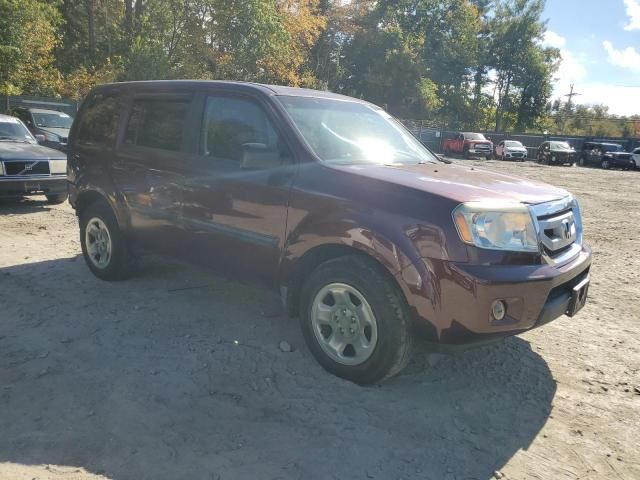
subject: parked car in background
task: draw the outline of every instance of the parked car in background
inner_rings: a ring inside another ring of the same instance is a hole
[[[640,169],[640,148],[637,148],[633,150],[632,157],[634,161],[635,167],[638,169]]]
[[[549,165],[555,164],[556,165],[568,164],[569,166],[573,166],[576,161],[576,151],[570,146],[568,142],[560,141],[545,141],[538,147],[537,158],[538,163]]]
[[[534,181],[442,162],[381,108],[366,102],[328,92],[258,84],[203,81],[124,82],[96,87],[84,101],[72,128],[69,146],[69,199],[79,218],[81,246],[88,268],[102,280],[119,280],[130,274],[132,252],[148,250],[179,258],[244,281],[262,283],[280,292],[289,314],[298,317],[307,345],[320,364],[331,373],[362,384],[376,383],[399,372],[409,361],[416,327],[442,349],[500,338],[538,327],[564,314],[573,316],[586,302],[592,253],[584,243],[579,203],[565,190]]]
[[[63,112],[50,110],[26,107],[15,107],[9,112],[14,116],[18,117],[29,129],[33,135],[42,135],[43,139],[40,143],[45,146],[59,150],[65,151],[67,147],[67,141],[69,133],[73,120],[71,116]]]
[[[511,159],[526,160],[528,155],[527,149],[521,142],[512,140],[506,140],[499,142],[495,148],[495,154],[496,158],[503,160]]]
[[[624,150],[623,146],[619,144],[600,142],[585,142],[581,150],[579,164],[582,166],[599,166],[604,169],[616,168],[629,169],[634,169],[636,166],[632,154]]]
[[[460,154],[465,158],[469,158],[473,156],[482,156],[489,160],[493,153],[493,145],[491,141],[486,138],[483,134],[479,133],[464,132],[456,135],[454,138],[445,138],[443,141],[442,148],[445,154],[445,155]]]
[[[16,197],[34,194],[45,194],[49,203],[55,204],[64,202],[67,198],[66,163],[66,155],[62,152],[39,145],[36,139],[19,119],[11,116],[0,115],[0,197]]]

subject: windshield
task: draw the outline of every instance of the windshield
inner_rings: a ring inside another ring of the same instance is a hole
[[[515,148],[514,147],[520,148],[524,148],[522,143],[517,141],[505,141],[504,144],[507,147]]]
[[[0,121],[0,141],[9,141],[30,142],[34,141],[34,139],[28,130],[23,125],[20,121],[14,118],[2,118]]]
[[[463,137],[467,140],[478,141],[487,141],[487,140],[483,134],[475,133],[465,133]]]
[[[566,142],[551,142],[551,148],[557,150],[571,150],[571,146]]]
[[[605,152],[619,152],[624,151],[621,145],[620,145],[614,144],[616,145],[602,145],[602,150]]]
[[[68,115],[64,113],[33,113],[34,120],[37,127],[46,128],[57,128],[70,129],[72,124],[73,118]]]
[[[277,97],[305,139],[319,158],[325,162],[345,164],[398,164],[437,163],[438,159],[408,132],[402,125],[381,109],[363,103],[330,99],[290,96]]]

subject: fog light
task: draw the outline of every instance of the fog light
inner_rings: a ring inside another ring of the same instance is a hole
[[[494,320],[499,321],[503,320],[506,314],[506,303],[502,300],[496,300],[492,302],[491,309],[491,313]]]

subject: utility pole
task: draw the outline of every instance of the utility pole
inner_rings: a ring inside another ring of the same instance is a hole
[[[572,104],[572,99],[574,96],[583,95],[580,93],[574,92],[574,86],[576,86],[572,83],[570,86],[570,93],[563,96],[568,97],[567,105],[570,107]]]
[[[570,83],[570,92],[563,96],[568,97],[568,99],[566,104],[566,108],[565,110],[567,114],[571,112],[572,102],[573,96],[577,96],[582,94],[574,91],[575,84],[574,86],[573,82],[571,85]],[[563,119],[562,123],[561,134],[565,135],[564,134],[565,127],[566,125],[566,115]]]

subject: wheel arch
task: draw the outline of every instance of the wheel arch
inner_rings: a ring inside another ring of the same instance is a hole
[[[377,250],[360,245],[351,245],[335,241],[335,242],[318,245],[308,249],[287,268],[281,275],[280,279],[282,299],[288,315],[295,318],[299,313],[300,295],[305,277],[322,264],[330,260],[346,256],[359,256],[367,259],[376,266],[377,270],[397,287],[405,301],[408,301],[405,288],[398,281],[396,274],[402,267],[391,265]]]
[[[113,211],[119,226],[124,229],[127,224],[127,220],[122,213],[121,209],[117,208],[115,199],[102,190],[96,189],[87,189],[77,194],[74,204],[78,217],[81,217],[84,211],[91,206],[100,203],[107,205]]]

